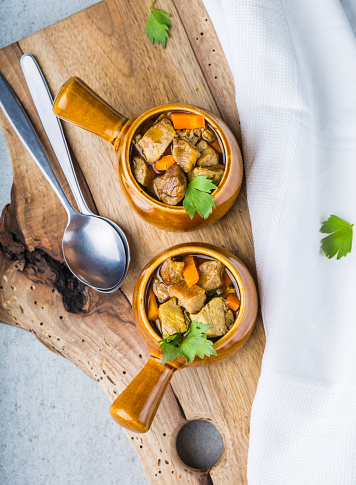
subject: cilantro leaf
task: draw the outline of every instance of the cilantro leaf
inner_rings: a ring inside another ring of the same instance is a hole
[[[206,337],[208,336],[204,333],[213,325],[204,325],[197,321],[192,321],[189,330],[187,334],[183,339],[181,345],[182,355],[186,358],[187,362],[192,362],[195,358],[196,355],[201,358],[205,357],[203,356],[217,355],[215,350],[213,347],[213,342]]]
[[[213,347],[213,342],[207,339],[206,330],[213,325],[205,325],[196,321],[192,321],[188,331],[185,335],[177,334],[168,337],[159,341],[162,355],[163,355],[163,364],[169,361],[172,361],[176,358],[181,359],[182,355],[186,358],[187,362],[193,362],[196,356],[203,358],[204,356],[217,355],[215,350]]]
[[[171,25],[171,21],[169,20],[170,14],[168,14],[162,10],[153,8],[154,3],[155,4],[156,0],[154,0],[150,7],[148,16],[146,24],[146,34],[149,38],[152,45],[155,42],[162,45],[164,49],[166,45],[166,40],[168,36],[168,31]]]
[[[216,185],[212,183],[210,179],[208,179],[206,175],[202,176],[198,176],[193,179],[189,184],[189,187],[192,188],[205,192],[209,192],[216,189]]]
[[[183,202],[183,206],[189,214],[191,219],[193,219],[196,210],[200,216],[206,219],[212,212],[212,208],[215,208],[214,198],[210,194],[194,189],[192,189],[188,186],[185,197]]]
[[[212,212],[212,209],[215,208],[214,197],[210,194],[211,190],[215,190],[217,187],[205,175],[195,177],[188,185],[183,203],[183,206],[188,213],[191,219],[193,219],[196,210],[199,215],[205,219],[207,219]]]
[[[337,253],[337,260],[351,252],[353,235],[353,225],[332,214],[328,219],[329,220],[323,222],[320,231],[329,235],[321,240],[321,247],[325,255],[330,259],[334,257]]]
[[[181,346],[180,348],[183,338],[181,334],[176,334],[159,341],[161,349],[161,352],[163,356],[163,365],[168,361],[172,361],[176,358],[180,359],[182,355]]]

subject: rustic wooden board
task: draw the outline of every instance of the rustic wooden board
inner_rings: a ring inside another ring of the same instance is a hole
[[[14,179],[11,204],[4,209],[0,227],[0,320],[32,332],[50,349],[63,355],[100,383],[111,401],[143,366],[149,355],[133,324],[129,302],[135,281],[142,267],[158,252],[180,242],[201,241],[223,246],[238,255],[255,275],[252,235],[244,186],[234,206],[223,219],[209,228],[187,234],[169,233],[150,227],[132,211],[120,189],[114,150],[106,142],[74,126],[65,125],[66,135],[77,160],[77,171],[91,206],[120,225],[127,233],[132,252],[132,264],[121,290],[112,295],[102,295],[86,288],[74,279],[64,265],[60,247],[62,234],[66,224],[66,215],[38,168],[23,148],[1,113],[0,121],[8,143],[13,163]],[[150,1],[106,0],[0,51],[0,69],[13,87],[37,129],[62,183],[63,179],[44,135],[18,62],[23,52],[31,52],[37,59],[54,94],[67,77],[78,75],[119,111],[132,118],[155,105],[171,102],[189,103],[204,107],[222,116],[239,138],[238,116],[234,100],[233,81],[215,32],[200,0],[160,0],[159,7],[171,13],[172,29],[166,49],[151,45],[143,33]],[[215,485],[245,484],[250,410],[259,374],[264,344],[263,330],[260,318],[250,340],[240,352],[226,362],[206,368],[186,369],[176,373],[151,429],[146,435],[135,436],[127,433],[138,455],[149,482],[163,484],[208,484],[208,473]],[[224,452],[220,461],[211,470],[196,471],[183,464],[177,454],[175,445],[176,435],[183,424],[190,419],[207,419],[215,424],[223,436]]]

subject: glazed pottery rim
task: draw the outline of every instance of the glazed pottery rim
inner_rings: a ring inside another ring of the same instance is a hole
[[[187,254],[198,255],[200,254],[211,257],[222,262],[232,275],[238,286],[240,294],[240,305],[239,312],[233,324],[226,334],[222,336],[213,343],[215,350],[219,350],[240,328],[246,312],[247,300],[246,289],[239,271],[230,260],[228,256],[226,256],[218,250],[227,251],[222,248],[215,247],[210,247],[201,243],[183,243],[159,254],[149,262],[141,273],[142,277],[138,291],[138,302],[140,313],[145,330],[156,343],[163,338],[154,330],[148,319],[145,304],[147,287],[153,274],[166,258]],[[243,265],[237,257],[228,251],[227,252]]]
[[[151,205],[169,212],[184,213],[188,215],[183,206],[172,206],[159,201],[148,195],[146,191],[139,185],[134,176],[131,169],[131,159],[130,155],[131,149],[131,144],[133,137],[143,122],[152,116],[161,114],[168,111],[184,111],[191,112],[203,115],[204,117],[217,133],[223,147],[225,158],[225,169],[224,174],[217,188],[211,193],[215,200],[219,194],[223,192],[227,181],[231,171],[232,157],[230,144],[224,131],[214,119],[215,115],[211,115],[208,111],[194,106],[182,104],[173,103],[158,106],[146,111],[132,122],[128,129],[120,148],[122,151],[122,157],[124,160],[122,167],[125,175],[130,180],[137,195],[142,198]],[[196,212],[195,216],[201,217]]]

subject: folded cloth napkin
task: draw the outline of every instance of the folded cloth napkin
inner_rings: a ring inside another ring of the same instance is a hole
[[[249,206],[252,223],[262,311],[267,340],[258,387],[252,408],[248,471],[249,485],[302,485],[307,484],[356,485],[356,247],[346,258],[329,260],[320,252],[320,224],[333,213],[353,224],[356,219],[356,1],[348,0],[204,0],[211,19],[220,19],[216,27],[228,57],[235,82],[237,106],[240,114]],[[220,29],[222,14],[226,24],[228,47],[225,41],[226,33]]]

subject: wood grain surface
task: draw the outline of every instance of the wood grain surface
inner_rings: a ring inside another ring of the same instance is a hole
[[[14,175],[11,204],[4,209],[0,225],[0,321],[29,330],[47,347],[69,359],[101,384],[111,402],[143,366],[149,355],[133,324],[130,303],[134,284],[142,268],[155,254],[180,242],[205,242],[224,247],[236,254],[255,275],[252,234],[244,186],[234,206],[222,220],[206,229],[186,234],[164,232],[148,225],[131,210],[119,186],[115,154],[110,144],[74,126],[65,125],[64,129],[76,161],[76,168],[82,188],[92,209],[120,225],[127,234],[132,252],[132,262],[122,289],[111,295],[99,294],[85,287],[74,278],[64,264],[61,252],[61,241],[66,222],[66,213],[34,162],[22,146],[5,118],[0,113],[0,121],[12,156]],[[239,128],[232,76],[209,18],[200,0],[160,0],[159,7],[171,13],[172,27],[166,49],[151,45],[145,34],[145,24],[150,1],[106,0],[0,51],[0,69],[17,94],[39,133],[61,182],[67,188],[45,136],[18,63],[22,53],[29,52],[36,57],[54,94],[65,80],[74,75],[79,76],[115,108],[128,117],[134,117],[159,104],[177,102],[198,105],[219,114],[229,125],[239,140]],[[264,344],[262,323],[260,317],[251,338],[242,350],[226,362],[205,368],[186,369],[176,373],[148,434],[137,436],[126,433],[137,453],[149,482],[153,484],[205,484],[211,479],[214,485],[245,484],[250,411],[257,384]],[[177,433],[183,424],[192,419],[210,420],[221,432],[224,442],[222,459],[210,470],[192,470],[178,458],[175,445]]]

